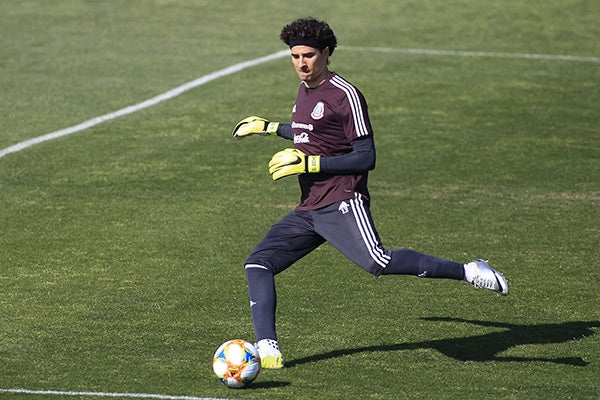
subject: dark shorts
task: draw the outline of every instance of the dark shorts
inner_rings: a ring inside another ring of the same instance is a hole
[[[374,226],[368,205],[363,203],[361,196],[357,194],[354,199],[340,201],[318,210],[306,211],[294,210],[285,216],[269,230],[263,239],[253,250],[246,260],[246,266],[259,266],[268,268],[275,274],[283,271],[326,241],[336,248],[352,261],[375,276],[379,276],[390,260],[390,252],[385,250],[381,244],[379,236]]]

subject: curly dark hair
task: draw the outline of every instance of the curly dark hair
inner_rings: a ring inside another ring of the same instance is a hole
[[[337,40],[332,29],[325,21],[321,21],[311,17],[296,20],[288,25],[284,26],[280,34],[280,39],[290,47],[300,44],[307,45],[317,48],[322,51],[325,47],[329,47],[329,55],[333,54],[334,50],[337,46]]]

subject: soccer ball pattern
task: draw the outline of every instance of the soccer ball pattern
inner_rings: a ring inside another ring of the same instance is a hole
[[[240,388],[248,386],[251,382],[255,380],[260,371],[260,358],[256,349],[251,343],[241,339],[233,339],[222,344],[216,351],[213,357],[213,370],[221,383],[231,388]]]

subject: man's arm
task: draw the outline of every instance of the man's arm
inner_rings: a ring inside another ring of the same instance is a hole
[[[289,140],[293,140],[293,131],[291,125],[292,124],[286,124],[280,123],[277,130],[277,135],[281,137]]]
[[[351,143],[353,150],[346,154],[330,157],[321,157],[320,162],[320,173],[343,174],[350,174],[359,173],[374,169],[376,162],[376,155],[374,143],[372,135],[368,135],[357,139]]]
[[[289,176],[305,173],[326,173],[342,175],[343,174],[355,174],[362,173],[374,168],[375,164],[375,151],[372,136],[368,136],[363,138],[355,140],[352,144],[353,150],[346,154],[338,156],[328,157],[324,157],[317,155],[307,155],[300,150],[295,148],[288,148],[278,152],[272,157],[269,163],[269,171],[275,181],[276,180]]]

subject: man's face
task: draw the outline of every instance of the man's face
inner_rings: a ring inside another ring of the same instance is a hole
[[[299,78],[309,87],[316,87],[327,77],[328,71],[327,63],[329,54],[329,49],[327,47],[321,51],[315,48],[303,45],[298,45],[291,48],[292,61]]]

